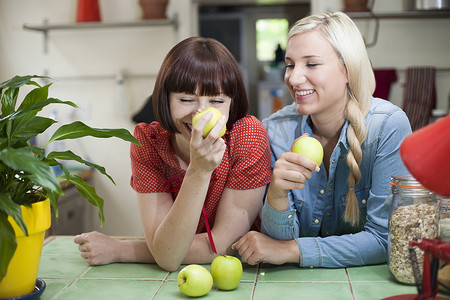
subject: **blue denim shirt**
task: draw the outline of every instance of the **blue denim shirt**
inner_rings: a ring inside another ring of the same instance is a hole
[[[359,227],[354,227],[343,221],[346,195],[348,191],[347,179],[349,174],[349,168],[346,162],[346,157],[349,147],[347,139],[348,120],[344,125],[338,142],[331,155],[328,179],[323,167],[307,181],[303,190],[291,190],[289,194],[290,206],[287,211],[276,211],[265,201],[262,214],[262,232],[276,239],[283,240],[296,240],[299,248],[301,267],[343,267],[385,263],[387,259],[389,206],[385,201],[390,193],[389,183],[392,176],[409,174],[400,157],[399,148],[404,138],[411,133],[410,123],[406,115],[401,109],[389,102],[378,98],[372,98],[370,111],[366,117],[367,136],[362,145],[362,161],[360,168],[362,177],[355,187],[355,192],[359,203],[361,220]],[[313,136],[308,116],[301,115],[297,112],[295,103],[285,107],[263,121],[268,133],[271,147],[272,167],[281,154],[289,150],[295,139],[305,133]]]

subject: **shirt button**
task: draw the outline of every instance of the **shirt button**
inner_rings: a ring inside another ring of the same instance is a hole
[[[329,216],[330,216],[330,212],[327,212],[326,215]]]
[[[329,232],[324,233],[327,235],[329,235]]]
[[[330,187],[329,190],[330,191],[333,189]]]
[[[317,218],[314,222],[315,224],[319,224],[320,222]]]
[[[336,163],[335,162],[335,160],[332,160],[332,164]]]
[[[366,202],[366,199],[363,199],[362,202],[362,204],[366,204],[367,200]]]
[[[326,192],[323,190],[324,189],[320,190],[320,194],[322,194],[322,195]]]
[[[292,214],[289,214],[288,217],[288,219],[292,217]]]

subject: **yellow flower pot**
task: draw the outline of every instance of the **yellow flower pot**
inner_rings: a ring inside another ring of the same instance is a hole
[[[17,248],[8,267],[6,275],[0,282],[0,298],[10,298],[17,297],[29,294],[33,292],[35,287],[39,265],[42,248],[46,230],[50,227],[51,222],[50,199],[35,203],[30,207],[21,206],[22,215],[25,223],[28,229],[28,237],[24,234],[12,218],[7,218],[14,228],[17,240]]]

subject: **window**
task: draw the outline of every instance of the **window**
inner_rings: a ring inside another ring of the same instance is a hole
[[[289,24],[287,19],[261,19],[256,21],[256,43],[257,57],[258,61],[265,62],[270,62],[275,61],[277,48],[280,47],[277,51],[283,50],[283,54],[286,48],[287,42],[287,37]],[[284,53],[282,57],[284,62]]]

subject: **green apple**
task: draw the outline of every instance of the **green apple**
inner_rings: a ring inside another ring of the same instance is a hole
[[[243,269],[241,261],[237,258],[233,256],[223,255],[219,255],[212,261],[210,269],[214,282],[214,284],[218,289],[223,290],[232,290],[236,288],[240,282],[243,273]]]
[[[194,127],[198,120],[206,113],[210,111],[212,111],[213,112],[213,116],[205,126],[203,130],[203,138],[206,138],[210,132],[222,115],[222,113],[217,109],[213,107],[208,107],[208,108],[198,113],[193,117],[192,122],[192,126]],[[226,125],[225,124],[220,133],[219,138],[222,137],[225,133],[226,129]]]
[[[316,162],[318,166],[320,166],[322,162],[323,158],[323,148],[319,141],[312,137],[306,136],[297,140],[294,144],[292,148],[292,151],[308,158]]]
[[[211,289],[213,285],[213,279],[210,273],[207,269],[200,265],[194,264],[190,264],[182,269],[179,273],[177,277],[177,281],[178,287],[182,293],[188,296],[193,297],[197,297],[202,296],[208,293]]]

